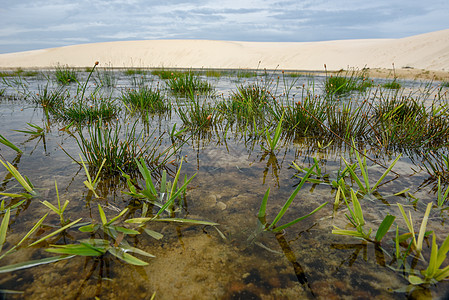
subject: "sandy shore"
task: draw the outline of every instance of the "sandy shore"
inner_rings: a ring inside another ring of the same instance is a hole
[[[152,68],[202,68],[225,69],[267,69],[324,71],[324,64],[328,71],[353,68],[369,68],[371,77],[392,77],[393,63],[396,76],[406,78],[435,78],[443,80],[449,78],[449,29],[400,39],[341,40],[335,41],[294,43],[242,42],[201,40],[157,40],[116,42],[85,44],[17,53],[0,54],[0,68],[52,68],[59,64],[74,67],[83,67],[92,66],[96,60],[104,67],[109,66],[121,68],[141,67]]]

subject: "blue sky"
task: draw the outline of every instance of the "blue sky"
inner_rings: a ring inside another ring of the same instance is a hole
[[[126,40],[165,39],[199,39],[282,42],[299,42],[367,38],[399,38],[449,28],[449,1],[382,0],[374,1],[336,0],[286,1],[236,0],[227,1],[207,0],[182,1],[176,0],[161,1],[125,0],[100,1],[92,0],[44,0],[0,0],[0,53],[22,51],[86,43]]]

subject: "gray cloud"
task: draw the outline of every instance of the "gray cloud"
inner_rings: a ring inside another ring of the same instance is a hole
[[[219,1],[205,0],[183,1],[178,0],[160,1],[127,0],[101,1],[80,0],[76,1],[61,0],[51,1],[15,0],[17,1],[4,1],[0,7],[0,53],[19,51],[83,43],[99,42],[120,40],[155,39],[203,39],[265,41],[312,41],[357,38],[395,38],[449,28],[449,4],[445,0],[431,1],[404,0],[392,1],[384,0],[365,2],[357,0],[274,1],[262,0],[241,0]]]

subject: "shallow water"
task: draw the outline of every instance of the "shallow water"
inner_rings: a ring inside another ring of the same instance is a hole
[[[271,189],[267,207],[267,219],[272,221],[300,180],[290,166],[293,161],[303,167],[310,167],[317,156],[323,173],[334,174],[344,163],[340,157],[353,158],[348,148],[336,141],[326,149],[318,149],[314,140],[286,141],[281,148],[271,155],[262,150],[260,141],[218,129],[201,135],[194,135],[176,156],[177,163],[168,167],[168,174],[175,175],[181,157],[185,157],[181,177],[197,174],[187,190],[186,199],[176,216],[216,222],[223,236],[211,226],[154,222],[146,226],[165,235],[160,241],[143,234],[127,237],[129,244],[157,256],[152,258],[135,255],[150,264],[143,267],[130,265],[109,254],[98,257],[77,257],[50,264],[3,274],[0,278],[0,289],[20,291],[24,294],[3,294],[6,299],[25,298],[91,299],[96,296],[102,299],[149,299],[155,291],[157,299],[290,299],[313,298],[326,299],[355,298],[366,299],[436,298],[443,297],[449,286],[445,281],[421,290],[407,291],[408,281],[401,272],[395,272],[393,232],[382,242],[383,252],[371,242],[331,234],[333,226],[350,229],[344,214],[348,211],[342,204],[335,213],[333,207],[336,190],[325,184],[306,183],[280,223],[285,223],[308,213],[325,202],[330,202],[316,214],[286,229],[284,233],[258,232],[258,211],[266,189]],[[71,201],[63,214],[73,220],[83,218],[83,222],[100,222],[97,205],[101,204],[109,220],[127,206],[130,210],[126,218],[139,217],[141,209],[138,202],[121,191],[128,191],[126,183],[120,176],[102,178],[97,190],[102,198],[96,200],[82,182],[87,179],[83,169],[72,161],[62,149],[77,159],[80,152],[74,136],[59,130],[67,124],[52,122],[44,137],[31,139],[29,135],[11,130],[26,128],[27,121],[44,127],[45,117],[42,110],[19,95],[13,101],[4,96],[0,104],[0,133],[24,151],[21,155],[0,144],[1,160],[13,163],[21,173],[27,176],[38,190],[40,197],[29,200],[12,213],[4,251],[16,244],[39,218],[49,211],[40,201],[56,203],[55,180],[62,200]],[[396,223],[405,228],[396,203],[402,203],[411,211],[416,227],[423,215],[428,202],[437,200],[431,185],[425,185],[429,175],[414,163],[415,157],[405,155],[394,168],[397,175],[389,174],[379,189],[382,199],[365,199],[361,202],[368,227],[376,228],[387,213],[397,216]],[[90,236],[73,228],[36,246],[24,247],[0,261],[3,265],[52,256],[45,249],[51,244],[69,244]],[[238,84],[262,80],[261,76],[247,79],[233,77],[207,78],[216,88],[217,99],[228,97]],[[432,211],[428,228],[437,232],[439,244],[449,233],[446,223],[447,212]],[[152,116],[146,126],[162,133],[180,121],[173,111],[171,118]],[[31,237],[35,240],[59,227],[59,217],[50,212],[41,229]],[[6,169],[1,167],[2,191],[21,191],[15,180],[10,180]],[[130,78],[120,74],[113,94],[119,97],[121,88],[130,87]],[[398,153],[387,156],[374,152],[369,155],[388,166]],[[288,80],[294,91],[311,82],[311,77],[301,77],[295,82]],[[411,198],[391,195],[408,187],[419,202],[413,203]],[[29,80],[30,90],[36,92],[45,81],[40,78]],[[371,163],[370,177],[378,179],[384,170]],[[324,78],[316,76],[313,80],[319,94]],[[406,88],[419,94],[419,88],[406,81]],[[155,84],[163,84],[155,77],[147,77]],[[425,243],[426,253],[430,253],[430,240]],[[13,95],[14,91],[7,87],[5,95]],[[164,138],[164,146],[170,145],[169,138]],[[280,83],[279,93],[285,89]],[[7,205],[12,201],[4,197]]]

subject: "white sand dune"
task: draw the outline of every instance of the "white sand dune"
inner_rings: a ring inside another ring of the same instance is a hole
[[[339,40],[335,41],[290,43],[214,41],[210,40],[157,40],[131,41],[85,44],[40,50],[5,54],[0,54],[0,68],[48,68],[54,67],[58,64],[79,67],[92,66],[95,61],[99,61],[101,66],[128,67],[227,68],[261,68],[287,70],[323,70],[326,63],[328,70],[348,69],[348,67],[361,68],[365,67],[391,69],[393,62],[396,69],[409,68],[442,71],[449,71],[449,29],[400,39]]]

